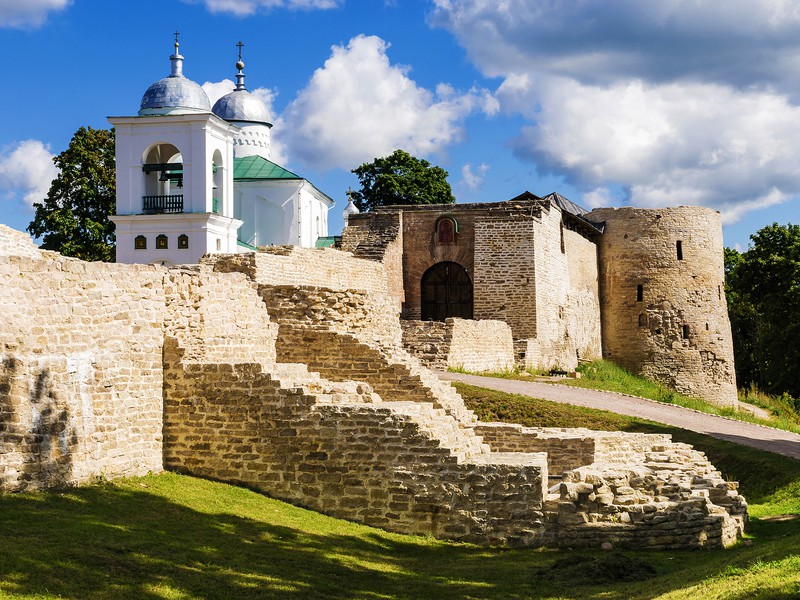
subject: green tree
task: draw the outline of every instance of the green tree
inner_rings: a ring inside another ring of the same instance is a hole
[[[353,201],[362,212],[381,206],[427,204],[450,204],[456,202],[447,179],[448,172],[437,166],[431,166],[429,162],[415,157],[402,150],[398,149],[388,156],[363,164],[352,171],[358,178],[362,188],[352,194]]]
[[[756,346],[757,332],[760,326],[758,314],[752,304],[740,290],[739,273],[738,269],[744,261],[743,254],[734,249],[724,248],[725,277],[725,290],[729,316],[731,324],[737,382],[740,387],[748,388],[752,383],[763,389],[756,357]]]
[[[42,203],[34,203],[35,215],[27,230],[36,237],[42,237],[42,249],[57,251],[64,255],[89,260],[113,261],[115,254],[114,224],[108,219],[115,209],[115,156],[114,131],[82,127],[74,133],[67,149],[53,159],[59,170],[58,176],[53,180],[46,198]]]
[[[742,367],[746,382],[747,376],[766,391],[778,394],[786,392],[800,398],[800,226],[774,224],[761,229],[751,236],[752,246],[737,258],[730,249],[726,254],[726,277],[733,324],[738,318],[738,325],[734,325],[734,343],[744,355],[737,358],[737,370]]]

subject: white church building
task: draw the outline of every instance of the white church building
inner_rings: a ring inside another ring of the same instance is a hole
[[[235,88],[212,106],[202,87],[183,75],[183,62],[176,34],[170,74],[149,87],[142,98],[138,115],[107,118],[116,129],[116,214],[110,218],[116,223],[116,262],[127,263],[188,264],[197,262],[202,255],[215,252],[232,253],[251,250],[260,245],[285,244],[312,247],[328,234],[328,211],[335,202],[307,180],[270,161],[271,126],[266,106],[245,88],[240,42]]]

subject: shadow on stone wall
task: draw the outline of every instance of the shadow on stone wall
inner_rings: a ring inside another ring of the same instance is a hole
[[[11,357],[3,361],[0,377],[0,432],[7,457],[20,456],[18,464],[7,464],[4,486],[17,492],[28,488],[57,487],[72,483],[73,467],[73,455],[78,445],[78,433],[71,427],[69,410],[59,398],[52,384],[50,368],[38,368],[32,374],[32,382],[26,398],[19,388],[18,373],[23,370],[18,359]],[[30,410],[30,419],[26,414]]]

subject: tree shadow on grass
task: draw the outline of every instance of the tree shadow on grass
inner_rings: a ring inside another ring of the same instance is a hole
[[[341,598],[384,597],[388,592],[399,598],[458,598],[481,597],[494,586],[490,552],[484,575],[452,567],[456,563],[486,551],[469,545],[415,546],[378,533],[355,536],[318,534],[230,514],[206,514],[150,493],[107,485],[74,489],[67,492],[0,496],[0,529],[3,533],[3,550],[0,554],[0,594],[37,595],[84,599],[115,598],[161,599],[166,597],[217,598]],[[439,577],[432,565],[439,559],[450,566]]]
[[[580,587],[574,582],[541,577],[542,570],[569,553],[543,550],[486,549],[464,544],[450,544],[395,535],[332,520],[243,491],[247,503],[258,505],[258,518],[233,514],[235,503],[221,509],[201,511],[169,498],[170,493],[148,491],[146,484],[135,480],[126,484],[85,487],[61,493],[25,494],[0,496],[0,529],[3,533],[3,549],[0,553],[0,595],[98,599],[111,598],[161,599],[166,598],[532,598],[557,596],[563,598],[649,598],[656,586],[669,589],[669,577],[679,571],[680,586],[698,582],[726,567],[732,559],[748,562],[750,550],[702,553],[708,567],[696,570],[698,552],[680,552],[670,564],[658,553],[642,553],[642,560],[654,562],[657,571],[667,580]],[[142,480],[159,485],[158,478],[174,478],[174,494],[188,494],[200,489],[200,499],[193,499],[194,506],[204,507],[202,493],[218,494],[217,484],[167,475]],[[596,558],[603,554],[582,553]]]

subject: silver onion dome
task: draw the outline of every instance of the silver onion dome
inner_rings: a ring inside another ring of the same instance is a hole
[[[171,64],[171,72],[169,76],[161,79],[150,86],[142,97],[139,112],[139,116],[173,114],[184,112],[210,112],[210,101],[201,86],[185,77],[182,72],[183,57],[178,52],[179,46],[176,33],[175,52],[170,58]]]
[[[269,113],[264,103],[259,99],[248,92],[244,83],[245,76],[243,72],[244,65],[241,54],[242,42],[238,42],[239,56],[236,66],[238,72],[236,76],[237,82],[233,91],[220,98],[213,106],[212,112],[219,117],[227,121],[234,121],[260,123],[271,127]]]
[[[227,121],[232,121],[255,122],[270,125],[268,112],[266,107],[262,101],[245,90],[234,90],[217,101],[212,108],[212,112],[219,117]]]

